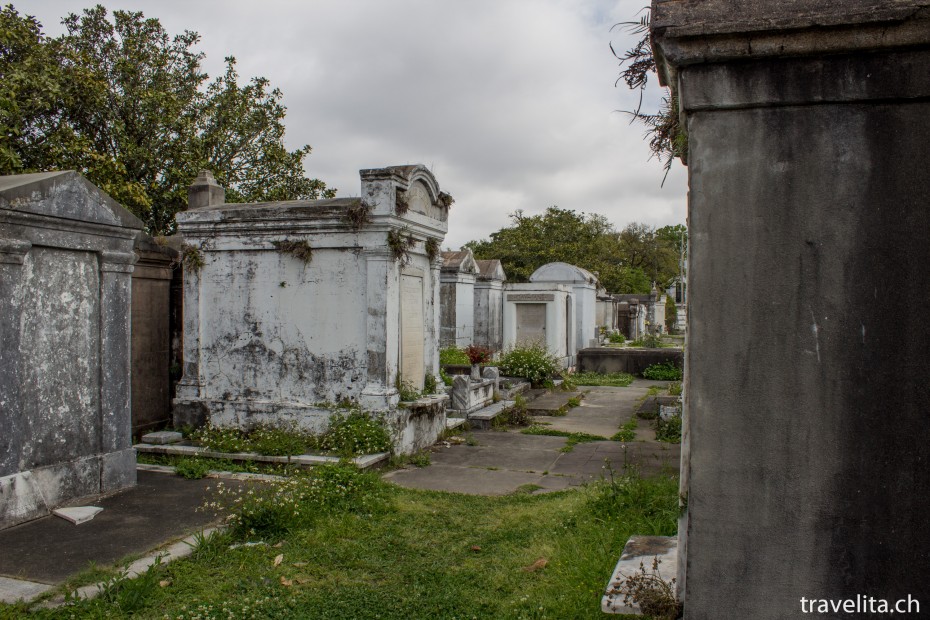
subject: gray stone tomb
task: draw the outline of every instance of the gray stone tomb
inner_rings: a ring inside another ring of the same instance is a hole
[[[143,223],[75,171],[0,176],[0,369],[0,519],[0,528],[49,514],[50,510],[77,498],[121,489],[136,484],[135,453],[131,446],[130,371],[130,316],[134,243]]]
[[[930,287],[930,174],[930,1],[798,0],[790,2],[658,1],[652,3],[652,39],[661,80],[675,91],[688,137],[689,208],[688,335],[685,363],[681,493],[687,502],[679,526],[679,592],[684,598],[685,620],[777,620],[806,617],[803,600],[852,601],[860,596],[892,602],[916,600],[924,616],[930,603],[930,526],[930,426],[927,413],[929,336],[924,299]],[[894,617],[919,617],[911,604]]]

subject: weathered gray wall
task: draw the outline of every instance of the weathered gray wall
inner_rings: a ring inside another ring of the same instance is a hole
[[[0,529],[47,514],[53,508],[81,497],[115,490],[135,484],[135,454],[131,446],[130,375],[130,325],[131,275],[135,258],[131,248],[142,223],[74,171],[0,177],[0,413]]]
[[[890,600],[916,596],[925,614],[930,595],[925,567],[930,563],[930,429],[926,410],[930,389],[926,376],[930,339],[923,299],[930,284],[930,175],[926,174],[930,142],[930,52],[875,49],[909,45],[930,32],[916,2],[898,2],[913,9],[879,28],[855,23],[879,18],[858,0],[852,4],[795,2],[791,11],[758,5],[758,11],[785,12],[784,19],[746,20],[745,30],[765,30],[780,22],[807,30],[740,35],[740,21],[712,1],[703,8],[665,1],[654,4],[653,26],[667,78],[676,76],[689,136],[689,285],[685,440],[682,475],[688,510],[680,528],[685,619],[761,619],[803,618],[800,599],[852,599],[861,594]],[[810,26],[827,20],[839,27],[829,31]]]

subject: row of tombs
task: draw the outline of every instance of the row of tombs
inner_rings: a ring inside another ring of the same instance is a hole
[[[592,346],[606,329],[639,330],[649,312],[655,326],[665,314],[657,292],[638,303],[603,294],[591,272],[560,262],[542,266],[526,284],[507,284],[500,261],[476,261],[470,252],[440,252],[452,199],[423,165],[361,170],[361,197],[227,205],[224,190],[204,171],[190,188],[188,209],[177,214],[178,235],[156,240],[141,233],[143,223],[75,171],[0,176],[0,529],[40,516],[75,498],[113,491],[136,484],[133,436],[156,427],[211,424],[249,429],[261,424],[295,423],[311,432],[325,431],[335,402],[351,401],[386,417],[397,452],[408,453],[432,445],[445,428],[448,396],[441,394],[398,407],[400,380],[420,390],[439,375],[439,346],[479,344],[499,351],[522,341],[541,341],[569,367],[581,347]]]

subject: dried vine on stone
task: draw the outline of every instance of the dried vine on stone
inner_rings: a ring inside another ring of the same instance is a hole
[[[361,203],[347,209],[344,218],[345,220],[352,228],[356,232],[360,231],[363,227],[371,222],[371,207]]]
[[[449,194],[445,192],[439,192],[439,202],[447,209],[451,208],[455,201],[453,197]]]
[[[409,250],[415,245],[416,239],[408,233],[409,229],[405,227],[400,230],[392,230],[387,233],[387,243],[394,259],[400,261],[403,266],[410,262],[410,257]]]
[[[205,264],[203,256],[200,250],[196,247],[185,243],[182,247],[181,255],[180,259],[185,269],[193,273],[198,273]]]
[[[440,248],[440,244],[438,240],[434,238],[428,238],[425,243],[425,251],[428,258],[430,262],[434,261],[439,254]]]
[[[273,241],[272,244],[278,251],[285,254],[289,254],[300,260],[306,264],[311,262],[312,258],[312,249],[307,241],[297,241],[285,240],[283,241]]]
[[[640,98],[636,110],[624,112],[632,117],[630,122],[637,121],[646,125],[646,135],[652,155],[663,162],[666,178],[675,158],[680,158],[686,162],[687,148],[687,137],[679,123],[679,108],[677,95],[668,90],[657,112],[651,114],[642,112],[643,95],[651,74],[655,74],[657,70],[650,37],[650,14],[647,6],[645,15],[637,22],[623,22],[615,25],[641,36],[633,47],[620,55],[610,46],[612,52],[620,61],[620,66],[624,67],[615,83],[622,81],[632,90],[640,90]]]

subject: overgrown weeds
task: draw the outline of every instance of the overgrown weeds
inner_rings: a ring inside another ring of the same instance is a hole
[[[642,373],[643,377],[650,380],[679,381],[682,379],[682,369],[671,362],[663,362],[661,363],[653,364],[644,369]]]
[[[634,379],[633,375],[626,373],[598,373],[590,371],[575,372],[571,377],[575,384],[581,386],[601,386],[626,387],[630,385]]]

